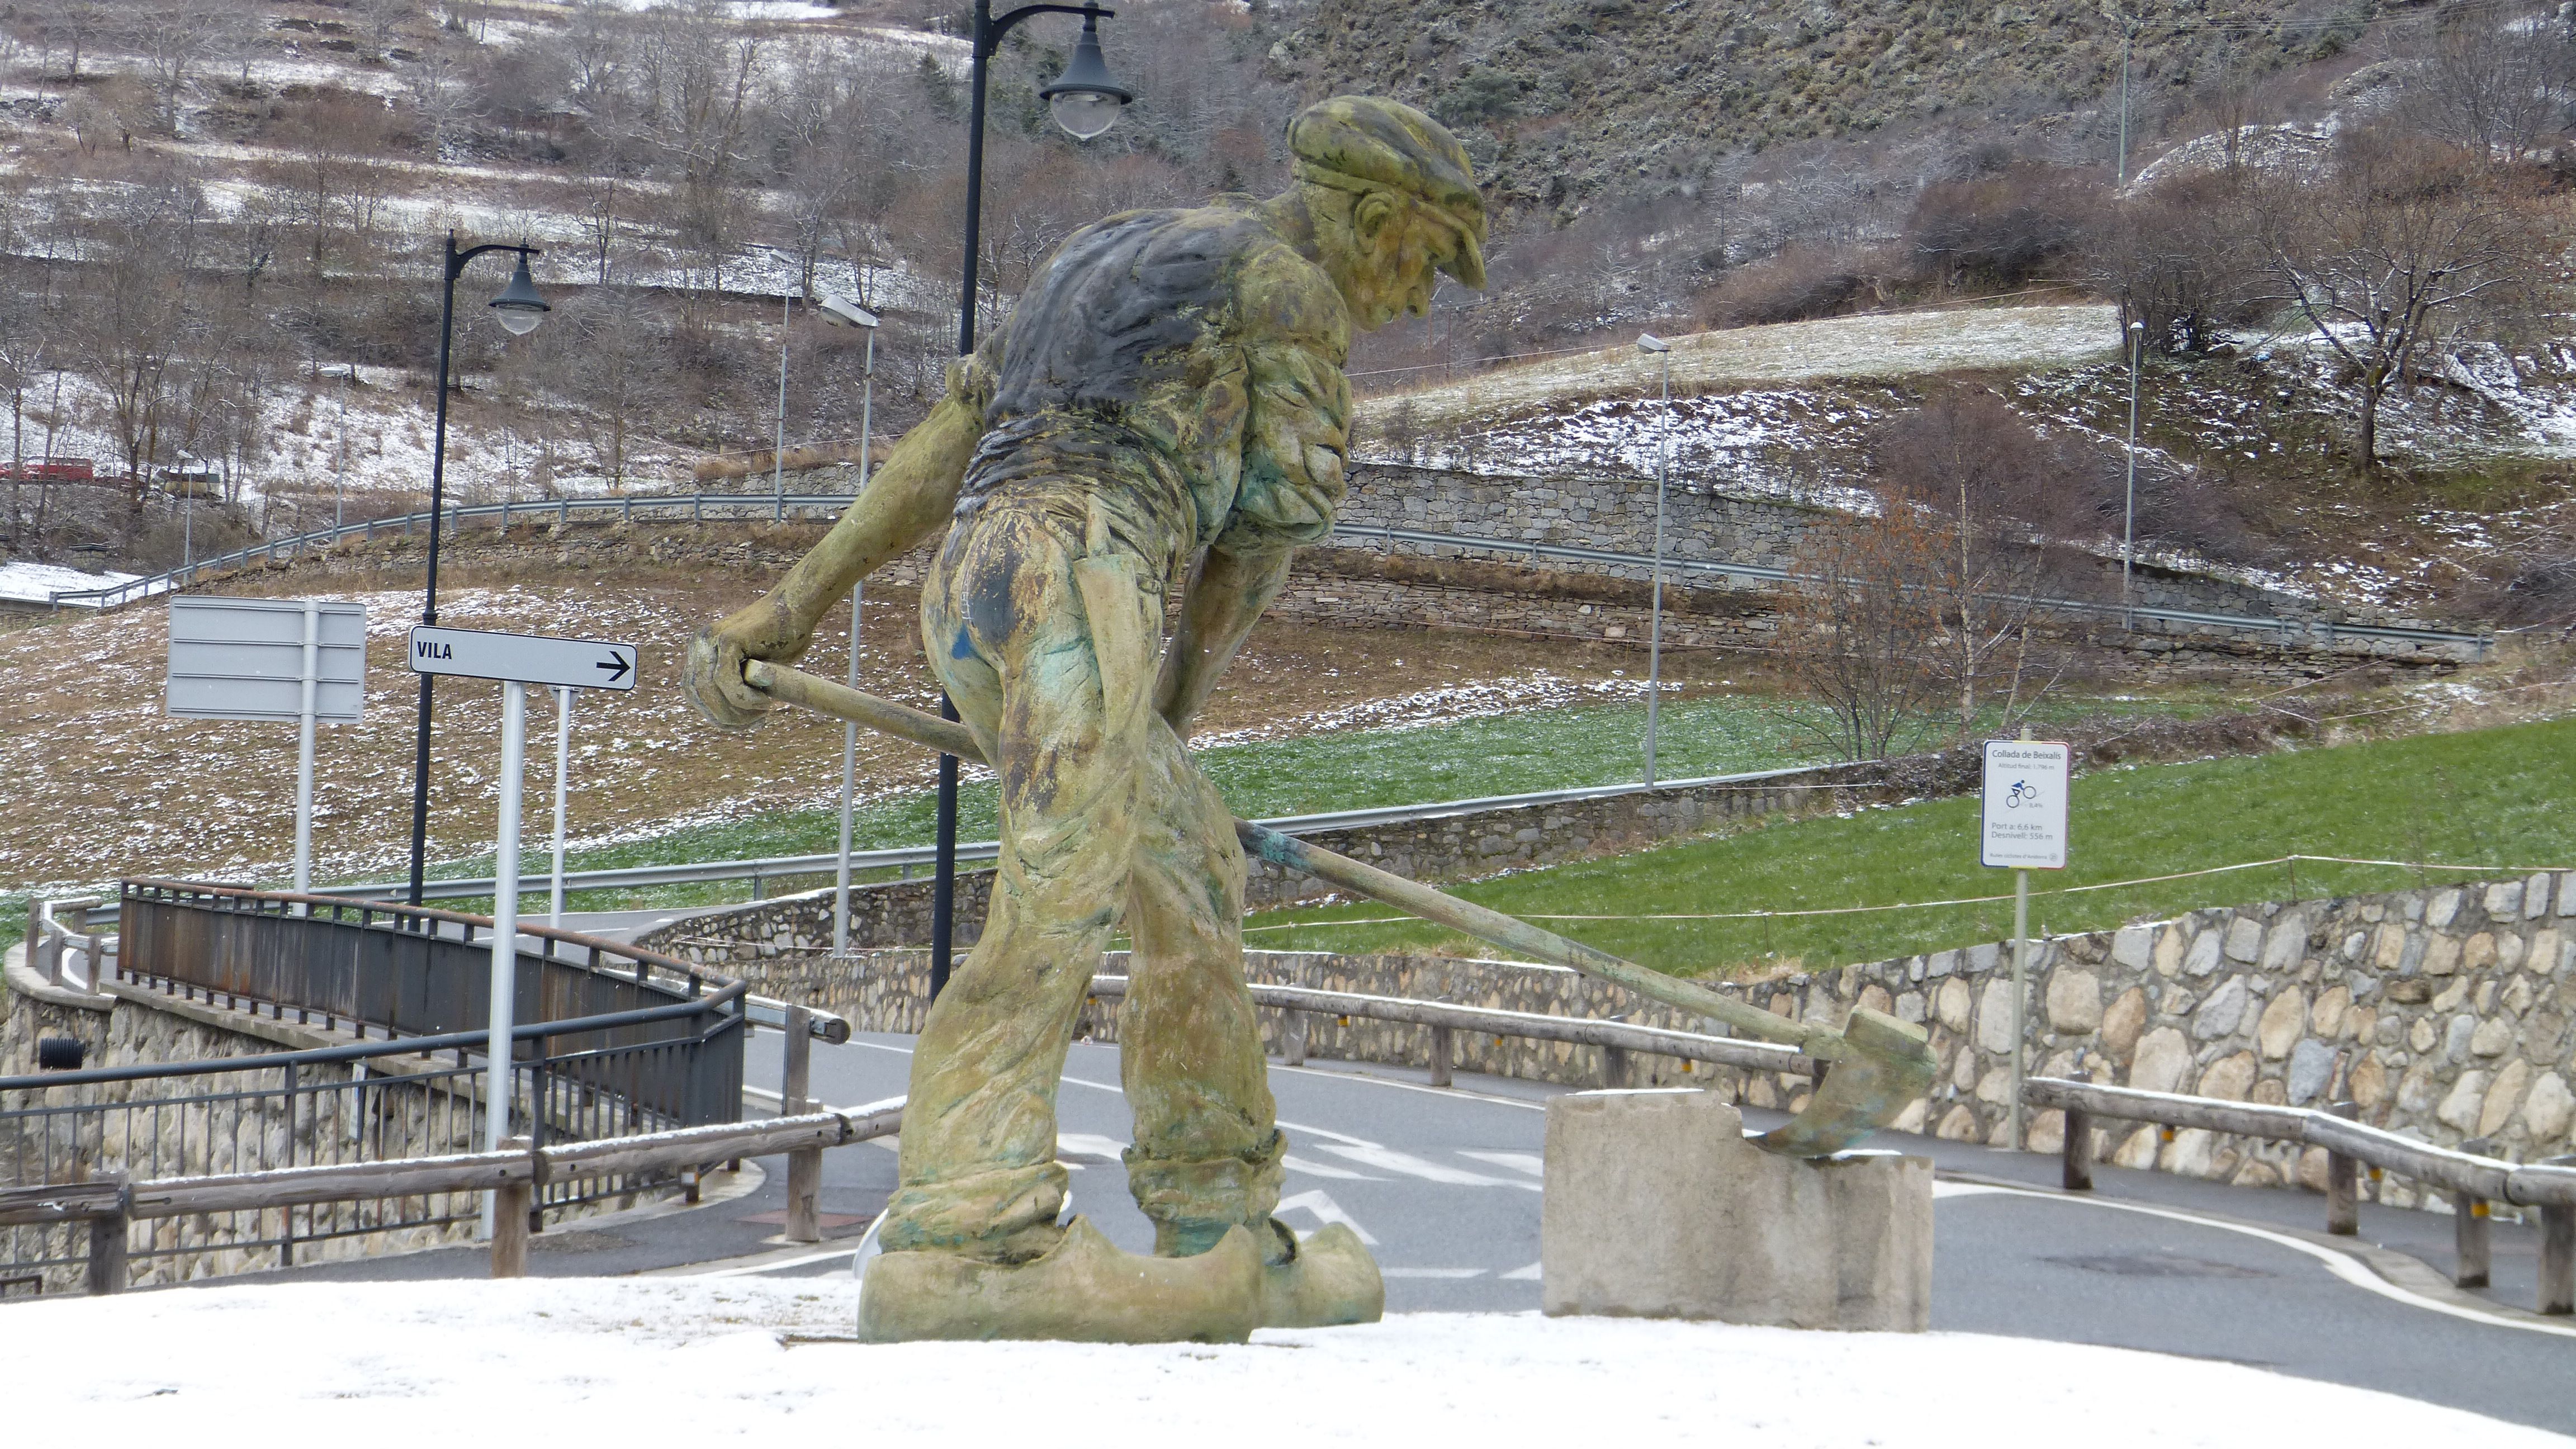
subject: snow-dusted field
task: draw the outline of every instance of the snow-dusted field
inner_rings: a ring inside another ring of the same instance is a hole
[[[44,603],[55,591],[97,589],[131,581],[136,575],[110,571],[90,572],[71,567],[20,560],[0,564],[0,599]]]
[[[1677,392],[1825,379],[1874,379],[1989,369],[2038,370],[2075,365],[2118,353],[2121,341],[2116,309],[2106,303],[1933,311],[1830,319],[1701,333],[1670,338],[1672,380]],[[1372,396],[1357,409],[1369,432],[1379,431],[1400,400],[1411,399],[1416,426],[1431,427],[1588,398],[1649,395],[1660,383],[1658,360],[1625,345],[1503,368],[1471,379]]]
[[[477,1433],[664,1443],[785,1442],[1146,1446],[1176,1444],[1712,1442],[1776,1448],[2034,1445],[2079,1438],[2089,1449],[2365,1442],[2565,1447],[2567,1438],[2422,1403],[2224,1364],[2103,1348],[1971,1335],[1828,1334],[1667,1322],[1502,1315],[1407,1315],[1356,1329],[1262,1332],[1247,1346],[782,1343],[782,1336],[847,1336],[855,1311],[847,1278],[817,1281],[573,1279],[195,1289],[16,1306],[0,1313],[0,1390],[15,1442],[247,1444],[411,1441]],[[2117,1412],[2103,1412],[2105,1389],[2131,1387]]]

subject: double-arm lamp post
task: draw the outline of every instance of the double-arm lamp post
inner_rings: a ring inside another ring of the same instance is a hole
[[[489,303],[504,328],[514,336],[527,335],[551,308],[537,291],[530,275],[527,259],[542,250],[526,244],[483,244],[460,250],[452,230],[445,237],[442,305],[437,371],[430,510],[431,520],[422,624],[436,625],[436,595],[443,499],[443,467],[452,344],[454,294],[458,277],[471,260],[488,252],[514,252],[519,257],[516,268],[503,292]],[[416,906],[423,900],[433,675],[420,675],[407,902]]]
[[[961,356],[973,354],[977,340],[980,209],[989,64],[1005,35],[1019,23],[1043,13],[1082,15],[1085,26],[1063,74],[1040,91],[1059,126],[1078,139],[1090,139],[1105,132],[1135,95],[1115,81],[1104,62],[1097,22],[1116,13],[1096,5],[1031,4],[993,16],[990,0],[976,0],[971,73],[971,105],[958,351]],[[934,998],[947,982],[952,951],[959,762],[955,756],[941,755],[939,765],[931,952],[931,991]],[[943,692],[942,717],[958,719],[954,706]]]

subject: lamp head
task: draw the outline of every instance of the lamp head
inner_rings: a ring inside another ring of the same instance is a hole
[[[510,281],[502,293],[488,304],[496,313],[503,327],[513,335],[523,336],[533,331],[551,307],[536,290],[529,270],[526,253],[522,252]]]
[[[1671,344],[1651,333],[1640,334],[1636,344],[1641,352],[1649,354],[1667,354]]]
[[[1060,127],[1078,139],[1092,139],[1109,129],[1125,106],[1134,100],[1134,93],[1118,84],[1107,69],[1096,25],[1101,13],[1097,6],[1085,8],[1083,30],[1063,74],[1040,91]]]
[[[813,305],[827,323],[836,326],[850,326],[873,329],[879,325],[879,316],[851,299],[835,291],[824,289],[813,299]]]

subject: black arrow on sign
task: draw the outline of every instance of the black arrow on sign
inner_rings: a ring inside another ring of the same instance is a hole
[[[631,670],[631,662],[624,657],[612,655],[609,660],[595,663],[594,668],[612,671],[608,682],[614,683],[623,678]]]

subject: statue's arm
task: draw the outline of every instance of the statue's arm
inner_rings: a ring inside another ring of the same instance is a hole
[[[1255,623],[1286,581],[1295,546],[1328,539],[1343,492],[1350,390],[1341,366],[1347,338],[1340,300],[1301,266],[1295,272],[1269,274],[1248,290],[1246,313],[1253,321],[1244,350],[1247,398],[1243,469],[1230,522],[1198,563],[1185,593],[1180,623],[1158,682],[1157,709],[1182,737]]]
[[[821,618],[870,572],[916,546],[948,521],[980,433],[989,383],[979,364],[962,360],[951,368],[947,393],[926,418],[903,437],[825,538],[797,562],[766,596],[698,634],[689,647],[683,686],[704,712],[720,724],[742,729],[756,723],[772,702],[744,681],[741,669],[748,658],[790,663],[803,655]]]
[[[1158,680],[1156,709],[1185,740],[1194,719],[1246,637],[1287,578],[1293,550],[1283,547],[1247,555],[1211,548],[1201,558],[1187,586],[1181,618]]]

